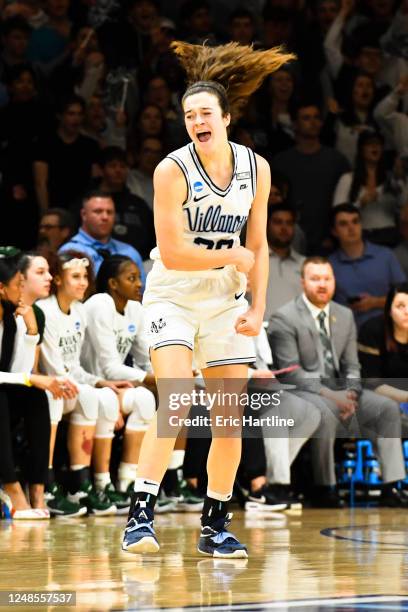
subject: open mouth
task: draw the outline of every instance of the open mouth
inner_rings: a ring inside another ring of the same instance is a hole
[[[211,132],[206,131],[206,132],[197,133],[197,137],[200,142],[206,142],[210,139],[211,135]]]

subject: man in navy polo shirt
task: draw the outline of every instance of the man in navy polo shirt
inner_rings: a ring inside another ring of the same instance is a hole
[[[360,210],[350,204],[340,204],[333,209],[332,232],[340,246],[329,258],[335,274],[336,286],[335,301],[350,307],[354,312],[356,322],[359,327],[368,319],[381,313],[384,307],[386,294],[392,285],[406,280],[405,275],[393,252],[389,249],[363,240]]]
[[[78,232],[60,248],[59,252],[74,250],[82,252],[92,260],[96,275],[103,260],[111,255],[121,255],[130,257],[137,265],[140,271],[141,279],[144,288],[146,277],[141,256],[137,250],[129,244],[112,238],[112,232],[115,220],[115,207],[111,195],[95,190],[86,195],[83,201],[81,212],[81,226]]]

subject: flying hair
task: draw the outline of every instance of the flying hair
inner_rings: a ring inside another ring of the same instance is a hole
[[[211,93],[217,96],[224,115],[230,113],[233,121],[239,117],[246,101],[260,86],[266,77],[280,68],[288,62],[297,58],[293,53],[286,53],[282,47],[276,47],[266,50],[254,50],[252,46],[246,46],[233,42],[223,45],[213,47],[204,45],[196,45],[180,41],[175,41],[170,44],[186,73],[188,86],[183,98],[183,102],[190,95],[204,91]]]

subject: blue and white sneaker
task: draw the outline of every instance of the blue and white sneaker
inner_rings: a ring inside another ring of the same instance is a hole
[[[246,546],[240,543],[234,535],[229,532],[226,528],[231,522],[232,514],[230,513],[224,517],[220,518],[211,525],[202,527],[199,541],[197,549],[199,553],[216,558],[248,558]]]
[[[148,553],[154,553],[158,551],[160,547],[153,527],[153,512],[151,508],[147,507],[138,507],[135,511],[132,518],[128,522],[125,529],[122,545],[122,550],[128,552],[137,554]]]

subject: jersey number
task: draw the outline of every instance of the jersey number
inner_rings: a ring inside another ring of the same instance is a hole
[[[227,248],[232,248],[234,243],[234,239],[221,239],[216,242],[212,240],[200,237],[196,237],[193,242],[198,245],[204,245],[208,249],[214,249],[218,250],[224,247]]]

